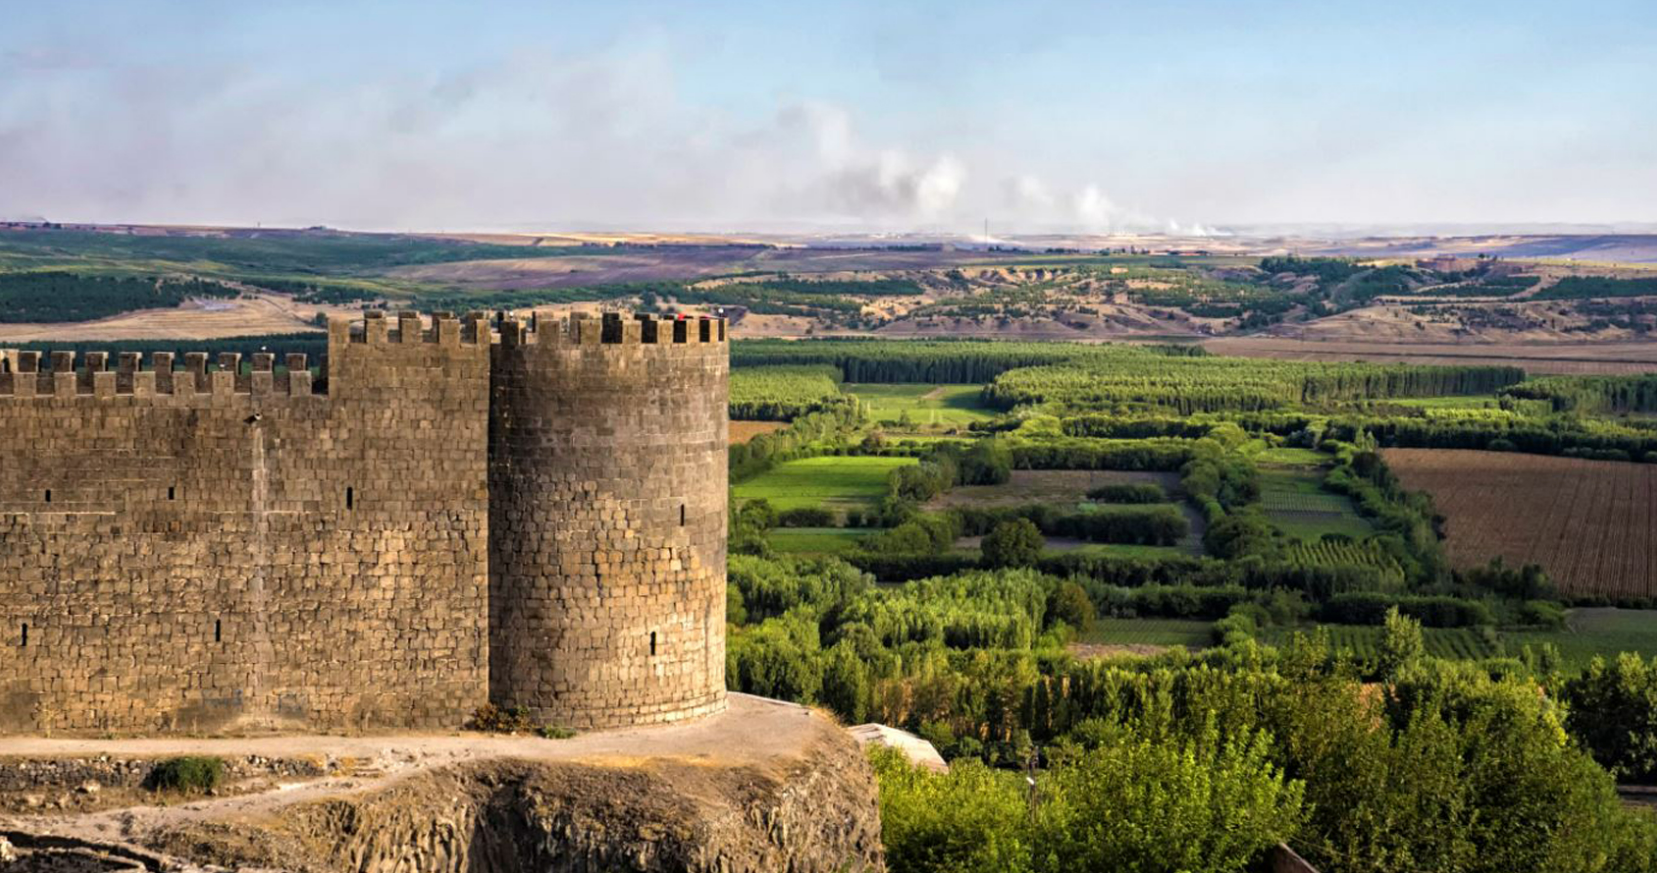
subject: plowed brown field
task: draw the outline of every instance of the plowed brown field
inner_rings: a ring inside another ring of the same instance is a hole
[[[1407,487],[1432,493],[1438,511],[1445,516],[1448,552],[1455,566],[1480,565],[1499,555],[1510,565],[1541,564],[1564,593],[1657,596],[1657,465],[1464,450],[1388,449],[1382,455]]]

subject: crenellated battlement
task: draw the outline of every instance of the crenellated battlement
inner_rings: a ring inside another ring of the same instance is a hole
[[[364,312],[361,319],[331,318],[328,326],[330,345],[341,343],[402,346],[422,343],[449,346],[489,344],[492,340],[487,315],[476,310],[458,318],[453,312],[434,312],[427,318],[412,310],[391,313],[375,310]]]
[[[13,398],[202,397],[239,395],[305,397],[317,395],[307,355],[298,353],[284,355],[284,370],[277,373],[275,353],[252,354],[245,369],[239,353],[220,353],[215,360],[205,352],[186,353],[181,358],[170,351],[151,354],[147,368],[143,353],[91,351],[78,363],[74,351],[43,352],[26,350],[13,352],[6,368],[0,371],[0,396]]]
[[[641,313],[628,319],[616,313],[607,313],[597,318],[578,313],[566,318],[542,318],[532,315],[528,320],[509,318],[501,320],[498,333],[499,342],[506,346],[553,344],[572,346],[622,345],[693,345],[724,346],[728,340],[728,326],[725,318],[709,317],[659,318]]]
[[[204,397],[227,395],[308,397],[326,394],[326,382],[313,379],[307,354],[255,353],[245,361],[239,353],[154,353],[148,356],[138,352],[87,352],[79,361],[74,351],[0,350],[0,397],[22,398],[135,397]],[[723,353],[728,341],[728,322],[723,318],[705,316],[672,318],[608,313],[596,318],[582,314],[556,318],[491,316],[478,310],[464,314],[367,311],[360,319],[338,318],[330,320],[328,331],[330,349],[348,352],[351,346],[384,346],[388,351],[431,346],[454,348],[499,345],[510,347],[530,345],[589,346],[705,346]]]
[[[591,730],[698,717],[724,707],[729,336],[724,319],[371,312],[328,323],[326,354],[0,351],[0,427],[17,447],[0,466],[0,648],[0,734],[57,731],[187,732],[283,729],[453,728],[485,702],[529,709],[539,722]]]
[[[533,313],[527,318],[517,318],[504,313],[494,317],[477,310],[458,317],[449,312],[436,312],[427,317],[412,311],[395,312],[366,311],[361,319],[336,318],[329,322],[330,343],[396,346],[419,344],[455,345],[555,343],[573,345],[622,345],[725,344],[728,340],[728,322],[725,318],[707,316],[664,318],[641,314],[627,318],[617,313],[606,313],[597,318],[579,312],[566,317],[546,318]]]

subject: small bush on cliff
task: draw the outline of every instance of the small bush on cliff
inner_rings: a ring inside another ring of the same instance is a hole
[[[154,766],[146,778],[145,787],[157,791],[167,790],[184,792],[205,791],[215,788],[223,781],[225,765],[221,758],[206,756],[183,756],[160,761]]]
[[[466,729],[490,733],[517,733],[533,731],[537,726],[531,717],[529,710],[524,707],[505,708],[486,703],[475,710],[470,720],[464,725]]]

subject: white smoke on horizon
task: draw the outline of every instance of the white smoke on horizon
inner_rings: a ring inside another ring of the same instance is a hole
[[[51,50],[0,59],[0,212],[72,221],[327,225],[383,229],[485,229],[540,224],[703,229],[813,224],[874,230],[974,227],[985,216],[1030,228],[1099,231],[1160,228],[1166,222],[1117,206],[1095,182],[1053,184],[1033,173],[1004,171],[1005,157],[903,143],[870,132],[851,108],[823,101],[778,98],[771,114],[746,120],[699,104],[681,94],[670,54],[647,39],[575,57],[523,51],[489,66],[434,74],[396,74],[360,81],[276,82],[259,70],[224,61],[215,68],[77,58],[74,64],[50,64]],[[80,107],[117,107],[93,114]]]

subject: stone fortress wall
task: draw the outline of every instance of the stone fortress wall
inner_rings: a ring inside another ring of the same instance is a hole
[[[498,336],[483,317],[368,314],[361,323],[331,322],[325,378],[315,385],[303,356],[256,355],[246,374],[237,355],[187,355],[180,370],[170,355],[109,357],[15,352],[0,373],[0,602],[0,731],[200,732],[258,728],[337,730],[454,728],[485,701],[524,706],[577,728],[694,716],[723,705],[725,345],[723,321],[674,322],[577,320],[570,326],[532,330],[508,323]],[[531,637],[490,632],[497,615]],[[553,490],[546,495],[513,477],[518,468]],[[669,422],[694,420],[697,430],[668,434]],[[492,528],[535,536],[528,548]],[[495,446],[519,460],[490,463]]]

